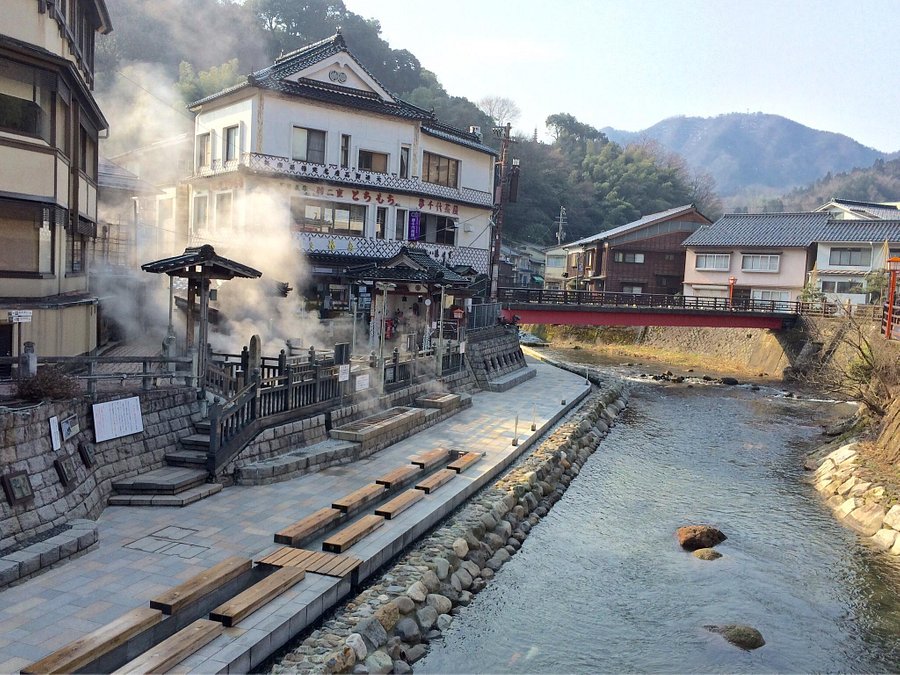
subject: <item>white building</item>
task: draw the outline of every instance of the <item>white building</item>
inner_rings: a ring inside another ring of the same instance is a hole
[[[196,112],[195,169],[190,184],[190,232],[192,243],[211,242],[224,245],[233,232],[252,233],[259,222],[282,225],[292,233],[297,249],[308,257],[322,307],[344,309],[349,301],[350,283],[341,277],[347,266],[394,256],[402,246],[418,247],[447,265],[469,265],[480,273],[488,273],[495,154],[475,130],[465,132],[440,123],[431,113],[406,103],[387,91],[347,48],[340,34],[279,58],[274,64],[249,76],[245,82],[193,103],[191,109]]]
[[[561,245],[545,249],[544,288],[550,290],[564,290],[568,276],[567,271],[567,262],[568,250]]]

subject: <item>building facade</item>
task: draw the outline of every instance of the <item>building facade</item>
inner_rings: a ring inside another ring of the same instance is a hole
[[[404,247],[421,249],[446,266],[468,265],[482,275],[489,272],[495,153],[474,129],[467,133],[440,123],[433,114],[406,103],[387,91],[351,53],[340,34],[285,56],[238,85],[192,104],[196,116],[194,176],[190,179],[190,242],[225,244],[235,235],[252,233],[261,220],[290,232],[298,254],[306,257],[311,279],[293,280],[326,317],[331,311],[345,311],[358,292],[345,272],[348,267],[391,258]]]
[[[93,350],[97,339],[97,301],[88,288],[88,254],[97,233],[98,136],[108,125],[93,98],[95,36],[112,30],[104,0],[4,0],[0,39],[0,279],[0,355],[17,355],[21,344],[31,340],[40,354],[77,355]],[[19,312],[15,320],[9,312]]]
[[[636,294],[662,294],[673,295],[682,291],[685,255],[681,243],[698,228],[712,222],[690,204],[651,214],[632,222],[571,243],[563,246],[568,252],[567,268],[569,287],[586,290]]]

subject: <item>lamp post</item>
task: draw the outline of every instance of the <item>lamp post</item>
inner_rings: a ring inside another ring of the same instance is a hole
[[[889,278],[889,286],[887,299],[886,314],[885,335],[886,339],[892,339],[892,327],[894,316],[895,301],[897,274],[900,269],[900,257],[892,257],[887,260],[888,267],[890,275]]]
[[[736,277],[730,275],[729,280],[729,286],[728,305],[730,309],[732,307],[733,299],[733,294],[736,281]]]
[[[375,285],[378,289],[383,291],[382,309],[380,327],[379,366],[381,373],[381,390],[383,395],[385,386],[384,363],[384,359],[383,355],[385,340],[386,312],[387,295],[389,290],[393,290],[396,286],[393,283],[379,282]]]
[[[437,359],[436,369],[438,379],[442,376],[443,341],[443,313],[445,293],[445,284],[440,284],[439,286],[441,290],[440,303],[437,313],[438,327],[439,331],[438,336],[438,343],[436,351]]]

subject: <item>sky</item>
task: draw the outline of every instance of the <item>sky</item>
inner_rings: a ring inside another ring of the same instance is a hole
[[[782,115],[813,128],[845,134],[864,144],[886,152],[900,151],[900,41],[897,37],[900,0],[480,0],[343,0],[350,11],[381,22],[382,36],[395,49],[407,49],[435,74],[449,93],[476,101],[485,96],[504,96],[516,102],[522,113],[514,128],[546,138],[545,118],[563,111],[590,125],[636,131],[676,115],[709,117],[730,112],[760,112]]]

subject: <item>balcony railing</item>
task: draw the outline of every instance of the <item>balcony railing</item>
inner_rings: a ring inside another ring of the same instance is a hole
[[[394,190],[400,192],[424,195],[481,207],[492,207],[494,198],[491,193],[466,187],[454,188],[425,182],[417,177],[402,178],[392,173],[384,173],[355,168],[347,168],[304,161],[297,161],[286,157],[255,153],[243,153],[239,159],[224,162],[220,160],[213,161],[211,165],[198,168],[196,175],[206,177],[236,171],[242,165],[252,170],[286,175],[312,180],[322,180],[332,184],[375,188],[383,191]]]

